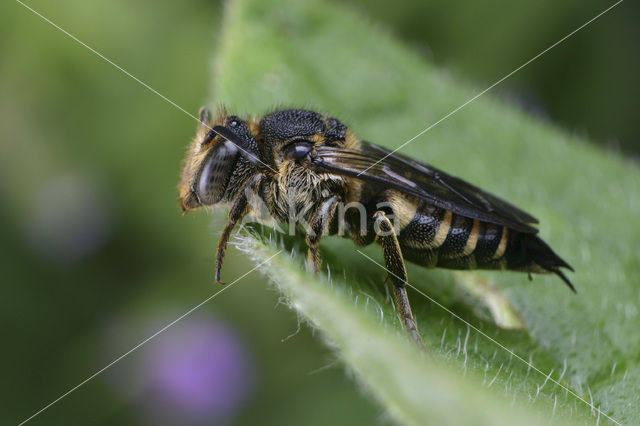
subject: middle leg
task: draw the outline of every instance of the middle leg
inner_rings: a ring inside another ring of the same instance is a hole
[[[318,248],[318,242],[321,237],[329,233],[332,222],[335,216],[335,211],[340,199],[337,195],[332,195],[324,200],[315,213],[306,236],[306,240],[308,248],[308,261],[310,266],[314,273],[319,274],[321,265]]]

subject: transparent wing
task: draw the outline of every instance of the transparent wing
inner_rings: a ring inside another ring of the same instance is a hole
[[[446,209],[463,216],[505,226],[521,232],[534,234],[538,232],[530,223],[538,223],[537,219],[517,207],[458,178],[449,175],[429,165],[421,163],[402,155],[391,152],[384,148],[363,141],[361,151],[351,151],[333,147],[324,146],[316,148],[316,154],[308,166],[318,171],[350,176],[383,188],[391,188],[426,201],[435,206]]]

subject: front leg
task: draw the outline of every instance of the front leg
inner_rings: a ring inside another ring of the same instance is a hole
[[[248,201],[244,191],[237,197],[232,206],[229,213],[229,219],[223,230],[218,243],[216,258],[215,281],[219,284],[225,284],[220,279],[221,270],[223,261],[226,251],[231,232],[235,226],[242,218],[247,213]]]
[[[407,294],[405,285],[407,282],[407,275],[403,257],[397,237],[391,222],[384,212],[379,210],[375,213],[373,217],[376,222],[376,226],[377,238],[382,247],[385,261],[385,265],[388,272],[388,279],[390,279],[393,285],[394,300],[398,314],[406,329],[413,339],[421,348],[425,346],[418,331],[416,323],[412,313]]]
[[[319,274],[321,265],[318,248],[318,242],[321,237],[329,232],[329,228],[335,215],[335,211],[340,199],[336,194],[325,199],[315,213],[306,235],[306,242],[308,246],[308,261],[314,273]]]
[[[260,172],[253,177],[253,178],[248,185],[247,185],[240,191],[240,195],[234,200],[229,213],[229,219],[223,230],[218,243],[216,258],[215,281],[219,284],[225,284],[220,279],[222,265],[230,235],[235,226],[249,210],[249,204],[247,194],[251,191],[256,191],[259,186],[263,176]]]

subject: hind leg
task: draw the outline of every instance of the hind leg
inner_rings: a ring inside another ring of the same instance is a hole
[[[388,272],[388,278],[392,284],[394,300],[398,314],[405,328],[412,338],[421,348],[425,346],[418,331],[416,323],[411,310],[406,289],[407,275],[401,250],[391,222],[383,211],[377,211],[374,216],[379,232],[377,238],[382,247],[385,261],[385,265]]]

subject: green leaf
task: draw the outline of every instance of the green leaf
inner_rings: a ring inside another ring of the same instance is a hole
[[[640,333],[639,320],[640,284],[640,261],[634,246],[640,235],[640,174],[637,166],[593,146],[586,141],[530,117],[488,94],[473,102],[402,149],[403,153],[423,160],[508,199],[540,218],[540,235],[577,270],[572,278],[579,292],[574,296],[555,276],[536,276],[533,283],[523,274],[508,272],[454,273],[409,265],[409,282],[429,296],[409,291],[420,330],[431,349],[427,357],[408,341],[384,290],[385,272],[360,253],[351,241],[327,237],[320,246],[329,277],[318,279],[305,272],[303,241],[277,237],[244,236],[240,247],[256,261],[264,261],[283,247],[287,249],[262,268],[287,297],[291,306],[318,329],[357,378],[397,421],[406,423],[461,424],[512,424],[610,421],[606,415],[624,424],[640,422]],[[287,0],[238,0],[227,3],[213,80],[214,99],[235,114],[259,115],[278,107],[303,107],[329,113],[349,125],[362,138],[394,149],[480,92],[454,80],[394,40],[378,26],[338,4]],[[369,246],[363,252],[381,263],[380,247]]]

